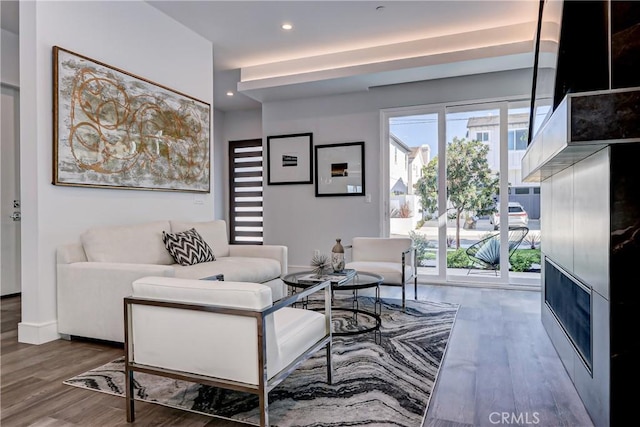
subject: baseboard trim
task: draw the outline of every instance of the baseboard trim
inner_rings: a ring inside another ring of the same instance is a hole
[[[58,334],[57,321],[50,321],[52,322],[38,323],[34,323],[20,322],[18,325],[18,342],[37,345],[60,339],[60,335]]]

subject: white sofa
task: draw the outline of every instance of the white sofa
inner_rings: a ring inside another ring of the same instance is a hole
[[[63,245],[57,249],[57,288],[58,332],[65,337],[77,336],[124,343],[124,321],[123,298],[132,295],[132,282],[146,276],[159,276],[198,279],[223,274],[225,281],[259,283],[269,286],[274,301],[286,296],[286,286],[280,278],[288,272],[288,258],[287,247],[279,245],[229,245],[226,222],[222,220],[203,222],[189,222],[168,220],[123,226],[95,227],[84,232],[80,237],[80,242]],[[188,230],[194,227],[213,251],[217,260],[185,266],[176,263],[165,247],[162,238],[162,231],[174,233]]]

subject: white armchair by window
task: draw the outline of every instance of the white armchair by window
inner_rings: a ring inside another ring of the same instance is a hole
[[[268,426],[268,393],[317,350],[326,347],[327,372],[328,382],[332,381],[331,347],[332,343],[330,282],[324,282],[272,304],[271,288],[261,284],[174,278],[170,277],[144,277],[133,282],[133,295],[124,299],[125,317],[125,335],[126,413],[128,423],[135,420],[133,385],[134,372],[141,372],[257,394],[259,398],[261,426]],[[324,312],[288,307],[292,304],[320,290],[324,290]]]
[[[385,278],[382,285],[402,287],[402,308],[406,307],[405,289],[407,284],[414,283],[414,298],[417,299],[417,275],[416,252],[411,238],[387,238],[365,237],[355,237],[347,248],[351,248],[351,260],[344,266],[347,268],[379,274]]]

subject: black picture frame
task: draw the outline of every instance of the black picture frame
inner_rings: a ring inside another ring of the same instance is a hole
[[[302,133],[283,135],[267,136],[267,185],[309,184],[313,183],[313,134],[309,132],[307,133]]]
[[[315,146],[315,197],[354,196],[365,196],[365,154],[363,141],[321,145]]]

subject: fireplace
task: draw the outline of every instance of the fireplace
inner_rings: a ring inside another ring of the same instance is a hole
[[[544,269],[544,289],[545,303],[565,333],[569,341],[580,356],[587,369],[591,372],[593,363],[592,350],[592,330],[591,323],[592,315],[591,292],[590,288],[563,270],[549,258],[545,258]]]
[[[637,316],[640,311],[640,286],[636,285],[640,256],[640,174],[637,169],[640,156],[640,42],[640,2],[601,0],[590,2],[566,1],[553,3],[561,6],[560,31],[552,113],[532,137],[522,161],[523,182],[541,182],[541,232],[543,236],[543,281],[541,305],[541,321],[595,425],[604,427],[622,425],[635,418],[635,395],[627,391],[629,384],[635,384],[640,342],[636,337]],[[582,72],[593,64],[607,75]],[[543,4],[542,13],[551,1],[547,0]]]

